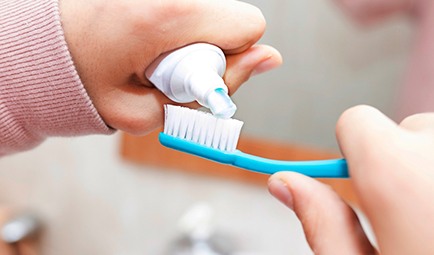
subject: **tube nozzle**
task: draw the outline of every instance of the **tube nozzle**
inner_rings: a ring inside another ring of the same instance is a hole
[[[213,91],[207,96],[207,103],[211,111],[216,117],[223,118],[231,118],[235,113],[237,109],[236,105],[233,102],[226,91],[222,88],[218,88]]]

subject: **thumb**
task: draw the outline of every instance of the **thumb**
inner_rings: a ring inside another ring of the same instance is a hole
[[[280,54],[277,50],[270,46],[264,45],[255,45],[250,48],[244,52],[232,55],[227,55],[227,69],[224,78],[225,82],[229,89],[232,94],[245,82],[253,75],[265,72],[277,67],[282,64],[282,58]]]
[[[392,140],[398,128],[397,124],[383,114],[378,110],[372,107],[364,105],[359,105],[346,110],[341,116],[337,122],[336,131],[337,140],[343,155],[347,159],[350,173],[356,185],[360,182],[362,187],[368,180],[365,179],[371,177],[377,181],[379,173],[376,168],[372,168],[372,164],[382,159],[390,150],[390,140]]]
[[[280,172],[270,177],[269,182],[269,190],[271,194],[277,198],[294,211],[301,222],[308,242],[315,254],[375,254],[375,250],[368,240],[363,230],[355,213],[334,191],[327,186],[313,179],[297,173],[289,172]]]

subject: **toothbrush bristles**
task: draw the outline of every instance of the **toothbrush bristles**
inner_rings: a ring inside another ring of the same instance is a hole
[[[209,113],[184,107],[172,105],[165,105],[165,116],[164,133],[168,135],[183,139],[219,150],[232,152],[236,149],[243,122],[235,119],[224,119],[218,118]]]

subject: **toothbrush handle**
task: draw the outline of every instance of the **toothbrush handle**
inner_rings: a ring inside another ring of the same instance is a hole
[[[308,176],[318,178],[345,178],[349,177],[346,159],[317,160],[309,161],[292,161],[274,160],[252,155],[236,150],[233,152],[227,152],[212,148],[189,141],[171,136],[160,132],[159,139],[164,146],[188,153],[224,164],[227,164],[260,173],[271,174],[281,171],[292,171],[307,175]]]
[[[281,171],[294,171],[311,177],[320,178],[349,178],[347,163],[345,159],[316,160],[308,161],[288,161],[268,159],[248,154],[240,151],[236,151],[232,160],[232,165],[242,168],[248,169],[252,171],[268,174],[272,174]]]

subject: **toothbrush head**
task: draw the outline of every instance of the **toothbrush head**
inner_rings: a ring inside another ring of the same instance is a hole
[[[165,105],[165,116],[164,133],[171,136],[193,142],[194,143],[223,151],[232,152],[236,150],[237,145],[243,122],[235,119],[226,119],[218,118],[209,113],[180,106],[169,105]]]

